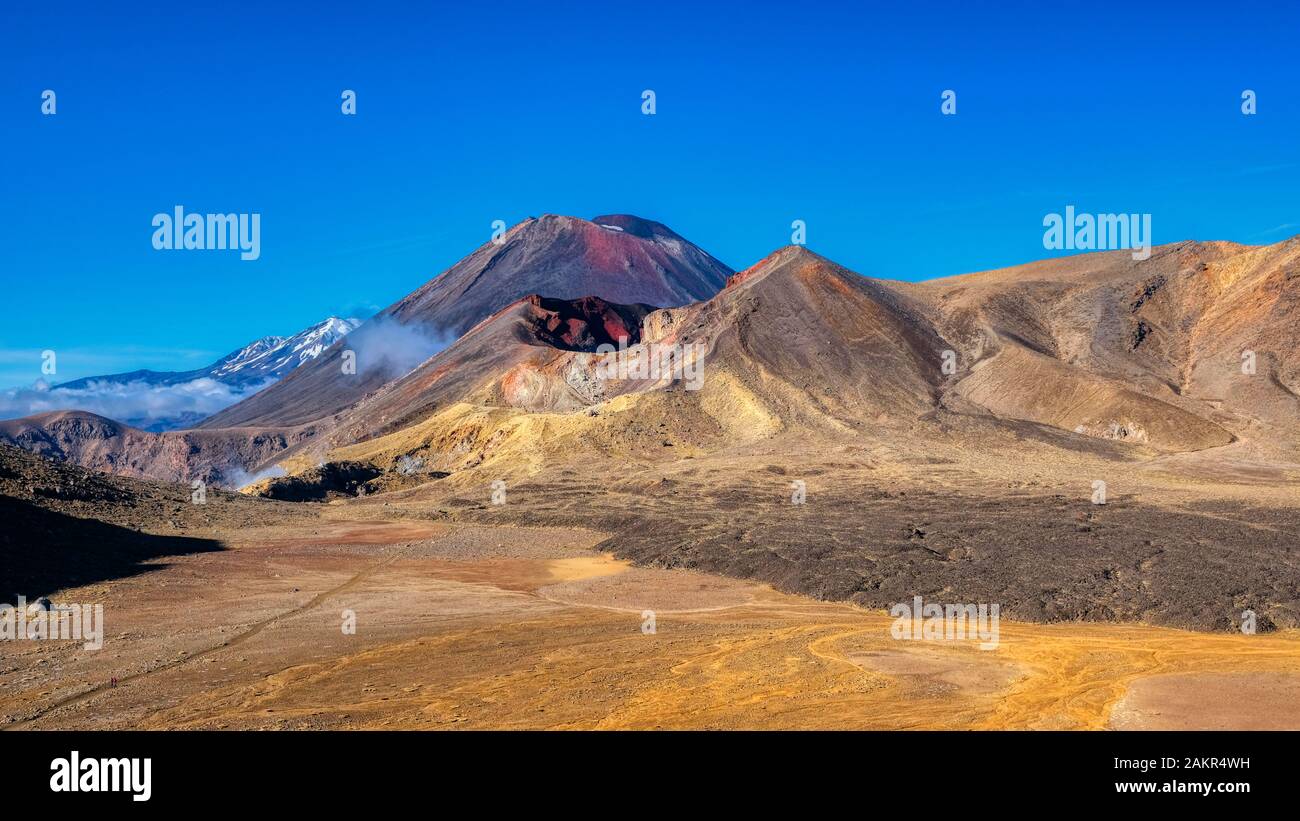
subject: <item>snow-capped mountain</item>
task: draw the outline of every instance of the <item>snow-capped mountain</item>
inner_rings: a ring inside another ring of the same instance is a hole
[[[182,372],[167,372],[147,370],[83,378],[50,387],[44,385],[0,393],[0,419],[56,410],[86,410],[145,430],[160,431],[188,427],[278,381],[294,369],[315,358],[361,324],[359,320],[331,317],[290,337],[268,336],[257,340],[203,368]]]
[[[268,336],[254,342],[239,351],[233,353],[208,368],[210,378],[230,384],[244,384],[250,381],[264,381],[268,379],[279,379],[306,361],[314,359],[336,342],[361,324],[359,320],[331,317],[326,320],[291,337]]]

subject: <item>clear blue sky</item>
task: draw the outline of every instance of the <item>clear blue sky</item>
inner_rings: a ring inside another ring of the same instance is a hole
[[[531,214],[628,212],[660,220],[738,269],[789,241],[791,219],[807,221],[809,247],[864,274],[916,280],[1044,258],[1042,217],[1072,204],[1085,211],[1150,212],[1156,243],[1192,238],[1268,243],[1300,232],[1300,15],[1294,4],[1238,2],[1199,12],[1194,4],[1074,3],[908,3],[892,9],[864,3],[457,3],[434,9],[374,1],[237,12],[225,4],[168,3],[129,13],[102,3],[7,3],[0,13],[0,229],[4,294],[0,315],[0,386],[29,383],[39,375],[39,350],[60,351],[59,381],[118,369],[195,367],[262,334],[289,334],[331,313],[365,313],[399,298],[485,241],[495,218],[511,224]],[[198,210],[262,214],[262,259],[243,263],[235,253],[154,252],[150,219],[177,204]],[[339,96],[345,87],[358,91],[358,116],[342,116]],[[940,92],[958,92],[958,116],[939,114]],[[1240,93],[1257,91],[1259,114],[1241,116]],[[42,117],[40,94],[55,89],[59,113]],[[640,94],[656,90],[658,114],[643,116]]]

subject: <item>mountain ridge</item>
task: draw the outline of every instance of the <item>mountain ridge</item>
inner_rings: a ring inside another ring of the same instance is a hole
[[[203,378],[210,378],[234,385],[246,384],[280,378],[302,363],[316,357],[325,349],[361,324],[360,320],[332,316],[289,337],[274,335],[262,337],[224,356],[207,366],[189,371],[156,371],[148,369],[80,378],[51,386],[51,390],[71,390],[88,388],[94,383],[123,384],[138,381],[153,385],[171,385]]]
[[[1300,449],[1282,433],[1300,417],[1300,360],[1293,354],[1300,315],[1300,243],[1269,246],[1181,243],[1159,246],[1148,261],[1113,252],[1078,255],[939,281],[913,283],[862,276],[802,246],[786,246],[726,278],[712,298],[671,307],[617,303],[592,295],[568,299],[529,293],[475,323],[459,338],[420,358],[402,376],[382,381],[356,401],[322,416],[307,392],[304,424],[203,426],[213,443],[231,437],[230,464],[255,472],[277,463],[290,472],[341,457],[392,471],[400,457],[415,454],[449,472],[538,465],[582,451],[648,461],[724,452],[743,446],[787,447],[793,436],[837,447],[856,441],[888,442],[891,448],[919,447],[937,435],[1029,437],[1040,446],[1192,465],[1191,455],[1228,448],[1236,459],[1264,459]],[[678,361],[704,363],[698,391],[671,377],[602,378],[598,345],[622,341],[633,359],[676,346]],[[584,231],[665,235],[657,224],[605,217],[620,230],[591,223]],[[1245,380],[1236,366],[1239,345],[1258,347],[1260,379]],[[280,449],[247,446],[248,432],[298,431]],[[171,475],[176,469],[166,459],[145,475]]]

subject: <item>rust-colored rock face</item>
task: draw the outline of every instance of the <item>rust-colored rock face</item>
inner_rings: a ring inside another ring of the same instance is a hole
[[[553,299],[531,294],[525,301],[532,331],[538,341],[559,349],[575,351],[595,351],[600,345],[632,345],[639,341],[641,320],[655,308],[649,305],[619,305],[591,296],[573,300]]]

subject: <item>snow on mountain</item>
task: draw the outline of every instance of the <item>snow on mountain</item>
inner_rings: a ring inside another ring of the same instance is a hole
[[[145,430],[160,431],[188,427],[278,381],[294,369],[315,358],[360,325],[360,320],[331,317],[290,337],[268,336],[257,340],[203,368],[184,372],[165,372],[144,370],[78,379],[51,387],[42,383],[29,388],[0,391],[0,419],[19,417],[55,410],[87,410]]]
[[[228,384],[242,384],[247,382],[281,378],[304,362],[314,359],[336,342],[361,324],[359,320],[331,317],[326,320],[291,337],[268,336],[254,342],[242,349],[229,355],[208,368],[208,376]]]

